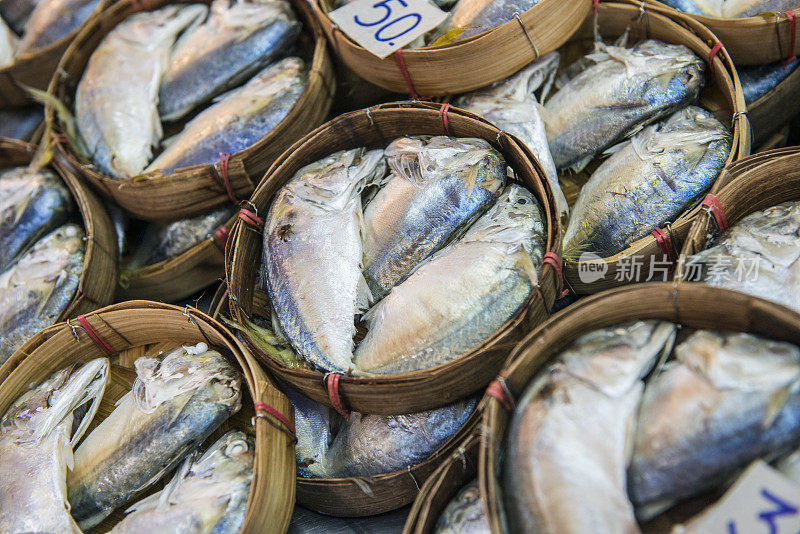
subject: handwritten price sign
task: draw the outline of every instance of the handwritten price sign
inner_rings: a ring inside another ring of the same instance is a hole
[[[448,15],[428,0],[357,0],[329,13],[331,20],[351,38],[364,48],[379,57],[384,58],[440,24]]]

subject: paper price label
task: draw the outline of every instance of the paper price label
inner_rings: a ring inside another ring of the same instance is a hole
[[[428,0],[356,0],[328,14],[331,19],[346,34],[364,48],[380,58],[384,58],[440,24],[448,15]]]

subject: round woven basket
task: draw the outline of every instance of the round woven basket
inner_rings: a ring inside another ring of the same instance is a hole
[[[559,283],[554,269],[547,263],[540,276],[540,287],[532,292],[523,306],[504,326],[471,353],[455,360],[429,369],[401,374],[368,378],[344,376],[338,381],[338,394],[345,407],[354,411],[371,414],[408,414],[442,406],[481,390],[496,373],[511,347],[530,329],[546,318],[554,300]],[[325,124],[299,141],[279,158],[256,189],[250,201],[258,213],[266,214],[275,195],[301,167],[339,150],[361,147],[384,147],[394,139],[407,135],[447,135],[439,105],[399,101],[345,114]],[[560,253],[560,231],[553,194],[535,158],[523,144],[476,115],[452,108],[446,115],[450,134],[454,136],[483,138],[503,154],[507,163],[514,169],[518,180],[531,190],[543,207],[547,224],[546,252]],[[234,227],[227,250],[226,270],[232,317],[240,323],[243,318],[270,317],[270,308],[266,292],[256,288],[256,274],[262,258],[262,233],[238,219]],[[322,372],[292,369],[278,362],[251,344],[254,354],[273,372],[299,392],[319,403],[331,405],[335,393],[326,390]]]
[[[311,14],[311,9],[306,0],[290,0],[295,12],[305,27],[298,42],[307,55],[310,68],[308,82],[299,99],[284,119],[255,144],[244,150],[231,155],[226,164],[198,165],[184,168],[166,176],[157,172],[125,180],[114,179],[101,173],[89,161],[84,161],[62,137],[63,127],[51,103],[45,106],[46,138],[54,140],[57,153],[73,164],[81,176],[107,197],[140,219],[168,221],[181,219],[205,213],[217,206],[247,198],[260,178],[275,158],[296,140],[324,121],[330,108],[335,88],[333,69],[322,32]],[[104,36],[135,11],[140,2],[122,0],[87,23],[65,53],[59,65],[60,75],[53,79],[47,91],[71,109],[77,85],[92,54]],[[149,5],[153,10],[179,2],[175,0],[150,0]]]
[[[692,19],[673,10],[632,1],[620,0],[599,3],[598,12],[599,32],[606,39],[615,39],[630,28],[629,45],[645,38],[657,39],[669,43],[682,44],[707,61],[717,40],[711,32]],[[733,142],[728,164],[750,154],[750,128],[746,114],[746,107],[738,76],[729,55],[723,49],[713,56],[714,77],[700,94],[700,105],[712,112],[724,125],[732,124]],[[640,260],[642,278],[648,276],[652,261],[662,259],[664,252],[655,237],[650,235],[634,242],[624,250],[610,257],[589,262],[566,261],[563,273],[571,288],[578,294],[588,294],[630,282],[620,275],[632,256]],[[699,211],[699,206],[671,223],[671,229],[666,229],[675,245],[676,256],[692,222]],[[568,46],[584,44],[583,51],[588,50],[591,45],[593,19],[590,17]],[[575,187],[567,187],[567,194],[574,197],[588,178],[585,172],[563,178]],[[606,272],[601,279],[588,283],[581,280],[579,273],[582,268]],[[725,182],[720,176],[710,191],[717,191]]]
[[[786,308],[741,293],[699,284],[649,283],[613,289],[587,298],[560,313],[531,333],[515,347],[499,376],[503,378],[512,398],[518,399],[536,374],[579,337],[594,330],[633,320],[664,320],[680,324],[690,328],[747,332],[768,338],[800,344],[800,315]],[[479,484],[485,510],[493,533],[502,533],[500,480],[497,476],[501,452],[511,417],[498,399],[487,396],[483,414],[479,461]]]
[[[800,68],[796,68],[791,74],[774,88],[757,100],[748,106],[748,117],[751,125],[753,137],[753,146],[759,146],[768,141],[771,136],[775,134],[792,118],[800,111],[800,101],[797,97],[800,92]]]
[[[363,78],[392,92],[421,95],[425,97],[442,96],[466,92],[485,86],[509,76],[538,57],[558,48],[572,35],[592,8],[592,0],[543,0],[520,16],[496,28],[448,45],[401,51],[402,63],[408,76],[408,82],[399,61],[394,55],[381,59],[364,49],[335,26],[327,14],[330,6],[330,0],[312,0],[316,13],[334,51],[341,61]]]
[[[784,60],[794,55],[800,54],[800,43],[792,40],[792,26],[796,23],[785,13],[771,13],[760,16],[730,19],[691,14],[690,16],[705,26],[715,34],[724,45],[735,63],[742,66],[764,64]],[[667,10],[673,9],[655,0],[646,0],[647,2]]]
[[[83,327],[61,323],[40,332],[19,349],[0,369],[0,412],[4,413],[12,403],[33,384],[39,383],[57,370],[73,364],[105,356],[110,357],[112,365],[108,384],[97,415],[89,428],[89,432],[113,410],[115,401],[129,390],[135,375],[132,363],[141,356],[157,354],[183,344],[205,342],[231,360],[243,373],[242,409],[224,424],[208,439],[212,442],[228,430],[237,429],[255,436],[256,448],[253,477],[245,520],[241,532],[263,533],[267,524],[271,532],[285,532],[289,524],[294,501],[294,477],[295,463],[292,435],[283,430],[282,424],[264,411],[255,412],[254,402],[264,402],[293,421],[293,411],[288,400],[265,374],[240,342],[220,324],[198,310],[144,301],[132,301],[107,307],[84,316],[92,332],[114,349],[110,355],[93,341]],[[106,532],[124,516],[123,510],[118,510],[96,528],[95,532]]]
[[[75,294],[57,319],[61,321],[95,309],[111,302],[118,277],[116,238],[111,221],[98,198],[75,177],[74,168],[51,161],[50,167],[67,185],[77,206],[85,233],[86,249],[81,279]],[[31,163],[36,147],[20,141],[0,137],[0,169],[18,166],[26,166]]]

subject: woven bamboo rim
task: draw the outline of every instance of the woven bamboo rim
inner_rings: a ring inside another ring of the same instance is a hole
[[[74,171],[67,166],[52,162],[49,166],[66,184],[78,208],[85,233],[86,250],[81,278],[75,294],[58,317],[59,322],[105,305],[112,301],[113,291],[118,278],[116,239],[113,233],[113,225],[97,197],[76,178]],[[0,168],[7,168],[17,166],[26,166],[31,163],[36,147],[21,141],[4,138],[0,138]]]
[[[373,414],[407,414],[443,406],[480,390],[496,372],[510,349],[525,332],[545,319],[554,300],[559,282],[553,268],[542,269],[539,289],[533,291],[524,305],[501,329],[470,354],[430,369],[395,375],[368,378],[344,376],[340,379],[338,389],[345,405],[354,411]],[[344,114],[320,127],[296,143],[275,162],[249,200],[261,215],[266,214],[274,195],[303,166],[339,150],[362,146],[384,147],[392,140],[405,135],[447,135],[439,114],[441,107],[435,104],[412,102],[395,102]],[[450,134],[457,137],[476,137],[485,139],[504,155],[507,163],[515,169],[518,179],[532,191],[543,207],[548,225],[546,250],[560,255],[560,231],[553,194],[536,159],[522,143],[476,115],[452,108],[447,115]],[[266,292],[255,289],[255,278],[262,255],[262,234],[238,220],[231,235],[226,258],[226,277],[229,289],[232,318],[239,321],[254,314],[269,317]],[[275,361],[252,344],[254,353],[264,365],[299,392],[319,403],[333,406],[323,383],[323,374],[314,371],[291,369]]]
[[[631,0],[619,0],[599,3],[598,12],[600,33],[604,38],[613,39],[620,35],[629,27],[631,43],[643,38],[654,38],[667,42],[685,45],[707,62],[717,38],[707,29],[689,17],[672,10]],[[728,164],[748,155],[750,151],[750,128],[746,114],[747,110],[738,76],[729,55],[723,48],[713,58],[715,78],[701,93],[701,104],[712,112],[725,124],[733,124],[733,139]],[[652,234],[638,240],[619,253],[604,259],[587,262],[565,261],[564,275],[573,290],[579,294],[594,293],[626,283],[616,279],[631,257],[641,258],[642,272],[646,277],[653,260],[662,258],[663,252]],[[671,224],[671,236],[679,249],[699,208],[694,209]],[[605,276],[596,282],[584,283],[579,276],[579,268],[591,264],[598,270],[607,269]],[[590,17],[576,37],[583,38],[591,37],[593,21]],[[716,191],[725,184],[720,176],[712,187],[711,192]]]
[[[177,256],[136,270],[116,288],[115,298],[119,301],[144,299],[173,302],[187,298],[224,277],[224,245],[213,236],[195,245]],[[226,235],[232,230],[234,218],[232,218],[224,224]]]
[[[80,176],[92,184],[101,194],[141,219],[169,221],[195,216],[232,201],[222,180],[225,173],[219,164],[190,166],[168,175],[151,173],[144,177],[121,180],[114,179],[90,168],[89,163],[82,160],[70,145],[55,135],[63,130],[52,103],[45,106],[46,138],[54,140],[57,154],[69,161],[79,170]],[[306,27],[299,41],[312,53],[308,82],[301,96],[285,118],[265,136],[249,148],[231,155],[227,164],[227,176],[235,199],[246,199],[253,190],[255,183],[278,155],[294,141],[324,121],[331,104],[335,87],[333,68],[322,33],[311,14],[311,9],[306,0],[290,0],[296,14]],[[77,86],[92,53],[106,34],[127,17],[137,11],[138,0],[122,0],[87,23],[65,53],[59,65],[59,76],[54,76],[48,89],[49,93],[71,108]],[[154,10],[170,4],[186,3],[178,0],[150,0],[149,5]]]
[[[499,376],[503,378],[514,400],[519,398],[534,375],[579,337],[594,330],[632,320],[656,319],[674,322],[691,328],[747,332],[777,340],[800,344],[800,315],[786,308],[761,299],[733,291],[700,284],[685,284],[658,282],[617,288],[587,298],[560,313],[531,333],[515,347]],[[500,515],[500,482],[497,476],[498,460],[511,418],[497,399],[487,397],[482,423],[483,435],[481,439],[479,457],[479,484],[484,506],[493,534],[502,533]]]
[[[749,214],[787,201],[800,199],[800,147],[788,147],[759,153],[739,161],[724,171],[728,176],[728,184],[716,194],[729,226],[733,225]],[[710,236],[718,230],[712,214],[709,210],[702,210],[692,225],[682,250],[676,277],[682,280],[687,276],[686,262],[688,257],[706,249]]]
[[[783,60],[794,55],[800,54],[800,43],[794,42],[794,50],[791,50],[791,31],[792,23],[790,18],[784,14],[771,14],[763,16],[729,19],[690,14],[690,16],[711,30],[723,43],[737,65],[750,65],[765,64]],[[671,11],[671,8],[655,0],[645,0],[650,3]]]
[[[131,370],[134,361],[146,353],[156,354],[182,344],[205,342],[236,362],[244,376],[244,381],[242,409],[218,430],[209,440],[215,439],[232,427],[255,435],[256,459],[246,515],[241,532],[262,533],[267,525],[272,532],[285,532],[288,528],[294,500],[294,478],[295,462],[292,437],[265,415],[256,416],[253,401],[264,402],[292,420],[293,412],[289,401],[261,369],[243,345],[223,326],[198,310],[145,301],[133,301],[109,306],[84,316],[97,334],[117,351],[102,405],[90,428],[94,428],[113,407],[113,403],[128,390],[134,374]],[[66,323],[60,323],[38,333],[17,351],[0,369],[0,412],[4,413],[12,403],[33,384],[39,383],[55,371],[73,363],[86,361],[108,355],[79,327],[74,330]],[[105,531],[124,516],[118,511],[96,528]]]
[[[437,469],[430,475],[421,489],[410,510],[402,534],[428,534],[435,531],[436,524],[444,509],[464,486],[476,477],[479,441],[479,433],[473,433],[465,438],[453,453],[447,459],[443,460]]]
[[[788,77],[779,83],[776,87],[748,106],[748,117],[752,128],[753,140],[753,146],[760,146],[765,142],[793,117],[800,111],[800,103],[796,97],[800,92],[800,68],[796,68]]]
[[[426,97],[450,95],[466,92],[485,86],[509,76],[538,57],[559,47],[575,32],[592,7],[592,0],[544,0],[514,19],[498,27],[469,38],[447,45],[402,51],[402,59],[412,84],[411,88],[393,55],[382,60],[364,49],[335,26],[327,14],[328,0],[313,0],[314,10],[336,54],[341,61],[363,78],[390,91],[409,94],[415,92]]]

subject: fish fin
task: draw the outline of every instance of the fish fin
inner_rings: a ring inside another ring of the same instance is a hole
[[[630,142],[627,140],[615,144],[603,151],[602,156],[604,157],[608,157],[618,152],[625,146]]]
[[[673,500],[664,500],[636,508],[636,518],[643,522],[647,521],[657,516],[671,507],[676,502]]]
[[[577,173],[581,171],[591,162],[594,157],[594,154],[591,154],[579,160],[568,168],[568,170],[574,173]]]
[[[358,282],[356,298],[356,306],[357,314],[361,314],[369,310],[375,299],[368,285],[364,276],[360,274]]]
[[[41,315],[43,313],[44,309],[49,301],[52,297],[55,292],[56,287],[60,286],[60,282],[67,278],[68,275],[65,270],[62,270],[52,284],[49,290],[46,294],[46,296],[40,304],[37,309],[37,315]]]
[[[623,33],[619,38],[615,41],[614,46],[621,48],[626,48],[628,43],[631,28],[628,25],[626,29]]]
[[[63,125],[64,133],[73,149],[82,157],[87,160],[91,159],[90,151],[80,134],[75,117],[69,110],[66,105],[59,100],[54,96],[44,91],[22,84],[20,84],[24,90],[28,92],[34,100],[44,105],[50,104],[54,108],[56,115]],[[41,159],[40,163],[43,167],[47,163],[50,156],[49,147],[50,143],[42,142],[37,154]],[[52,133],[49,127],[45,134],[45,138],[52,137]],[[38,161],[35,157],[33,161]]]
[[[524,247],[519,247],[515,253],[515,261],[512,269],[518,272],[529,279],[534,286],[539,286],[538,270],[531,257]]]
[[[472,27],[467,26],[462,27],[453,28],[440,36],[427,46],[432,47],[439,46],[443,45],[450,44],[458,40],[462,34]]]
[[[166,508],[169,504],[170,499],[175,491],[186,477],[190,470],[194,462],[199,456],[199,451],[195,450],[185,458],[181,466],[170,481],[166,485],[162,491],[161,491],[157,501],[157,508],[162,509]]]
[[[349,479],[353,481],[353,482],[363,493],[369,497],[373,497],[374,493],[371,488],[370,485],[374,483],[372,479],[365,477],[353,477]]]
[[[791,386],[787,386],[776,391],[769,396],[764,420],[761,424],[765,430],[771,426],[785,405],[790,393]]]

